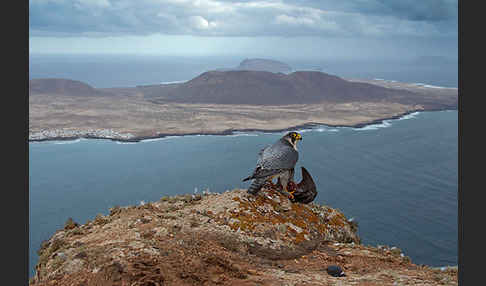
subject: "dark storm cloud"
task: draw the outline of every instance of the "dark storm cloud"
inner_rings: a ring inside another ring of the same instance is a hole
[[[137,0],[29,0],[30,36],[99,36],[165,34],[174,35],[218,36],[299,36],[344,37],[367,36],[375,37],[400,36],[457,36],[457,1],[431,1],[427,0],[407,1],[375,0],[365,1],[361,0],[341,1],[323,0],[319,1],[299,0],[286,1],[272,0]]]
[[[458,5],[457,1],[445,1],[429,0],[415,1],[412,6],[409,1],[391,1],[381,0],[377,1],[380,5],[370,11],[371,13],[392,14],[398,17],[414,21],[428,21],[435,22],[440,21],[457,20]]]
[[[432,22],[443,21],[457,21],[458,5],[457,0],[423,0],[419,1],[401,0],[350,0],[344,1],[322,0],[318,1],[312,0],[292,0],[297,5],[305,5],[311,7],[327,10],[327,9],[348,12],[376,15],[382,15],[391,16],[412,21],[428,21]]]

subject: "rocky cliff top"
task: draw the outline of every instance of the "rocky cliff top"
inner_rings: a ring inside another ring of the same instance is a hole
[[[31,278],[31,285],[360,285],[457,285],[457,269],[449,268],[440,270],[414,264],[396,247],[374,247],[361,245],[356,223],[347,219],[339,210],[313,203],[308,204],[292,203],[286,197],[275,191],[263,189],[257,196],[248,195],[245,190],[239,189],[222,193],[168,197],[138,206],[114,207],[107,216],[99,215],[82,226],[68,218],[66,225],[41,245],[35,277]],[[343,268],[346,277],[332,277],[326,270],[331,264]]]

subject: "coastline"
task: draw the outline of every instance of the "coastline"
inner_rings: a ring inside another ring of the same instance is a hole
[[[295,130],[299,130],[313,128],[319,126],[323,126],[335,128],[340,128],[344,127],[351,128],[363,128],[370,125],[381,124],[385,121],[390,120],[396,120],[413,113],[418,112],[448,111],[459,110],[456,108],[439,108],[437,109],[413,109],[397,115],[373,120],[350,125],[330,124],[315,122],[310,122],[281,129],[256,129],[252,128],[242,129],[228,129],[217,132],[198,132],[176,133],[162,133],[152,136],[137,136],[130,138],[122,138],[104,137],[91,135],[81,136],[69,136],[65,137],[59,136],[48,137],[39,139],[28,139],[28,143],[52,141],[72,141],[80,139],[93,139],[110,140],[115,142],[128,143],[137,143],[144,140],[159,139],[169,137],[176,137],[200,135],[204,136],[209,135],[223,136],[234,135],[238,132],[253,132],[276,133]]]

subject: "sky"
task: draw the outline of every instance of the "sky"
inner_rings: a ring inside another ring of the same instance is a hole
[[[458,46],[458,0],[238,0],[29,0],[29,52],[51,54],[135,54],[188,56],[227,55],[271,56],[275,57],[357,59],[411,59],[422,56],[441,56],[457,60]]]

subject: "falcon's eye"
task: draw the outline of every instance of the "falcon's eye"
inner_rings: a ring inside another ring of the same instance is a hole
[[[291,133],[291,137],[294,139],[299,139],[300,137],[301,136],[297,133]]]

